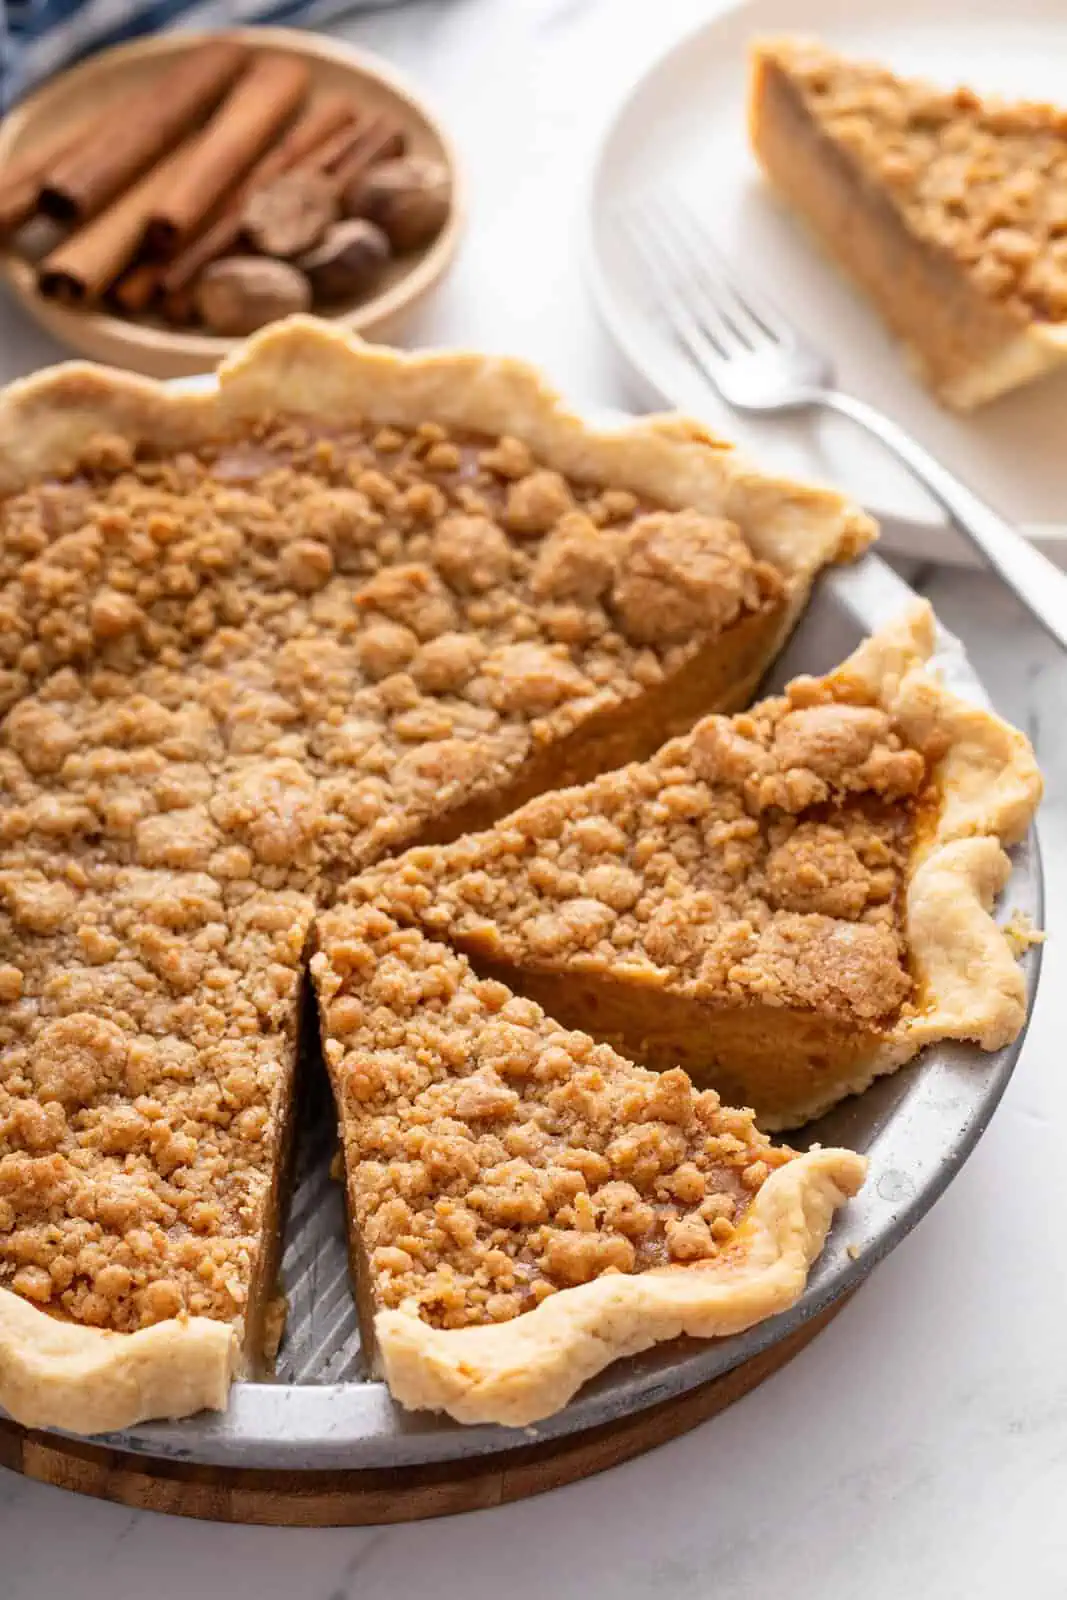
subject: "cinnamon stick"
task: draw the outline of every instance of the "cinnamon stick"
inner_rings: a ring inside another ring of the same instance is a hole
[[[47,170],[57,159],[94,132],[101,119],[98,112],[73,128],[67,125],[47,140],[37,141],[26,151],[14,157],[0,168],[0,238],[15,231],[36,212],[42,181]]]
[[[175,145],[217,102],[248,62],[247,47],[228,39],[216,39],[198,45],[147,86],[106,113],[87,140],[81,140],[51,163],[41,188],[40,207],[54,219],[69,223],[83,221],[101,212],[106,205]]]
[[[92,127],[99,121],[100,113],[96,113],[73,127],[68,125],[53,133],[50,139],[35,142],[27,149],[13,156],[0,167],[0,191],[6,192],[9,188],[20,186],[25,180],[39,175],[61,155],[67,152],[77,139],[84,140]]]
[[[111,296],[121,310],[131,316],[145,311],[154,298],[160,283],[161,269],[157,263],[141,262],[123,273],[111,292]]]
[[[378,115],[365,126],[351,150],[332,172],[339,194],[376,163],[403,154],[406,146],[406,136],[383,115]]]
[[[0,238],[4,238],[18,231],[36,212],[40,193],[40,179],[30,176],[0,191]]]
[[[281,54],[263,54],[257,58],[204,129],[167,190],[160,194],[148,220],[145,244],[151,253],[166,257],[195,232],[218,200],[245,174],[284,124],[291,118],[306,93],[311,71],[305,61]]]
[[[96,303],[136,254],[141,244],[147,219],[175,179],[198,135],[193,135],[137,181],[107,209],[71,235],[39,265],[37,279],[40,294],[72,307]]]
[[[189,241],[166,267],[159,270],[156,282],[167,295],[175,294],[189,285],[204,266],[227,252],[239,237],[245,203],[250,195],[276,177],[307,161],[314,164],[323,159],[334,159],[336,152],[346,152],[354,141],[357,124],[354,110],[342,96],[333,96],[312,104],[281,142],[260,159],[236,194],[225,202],[220,212],[203,231]]]

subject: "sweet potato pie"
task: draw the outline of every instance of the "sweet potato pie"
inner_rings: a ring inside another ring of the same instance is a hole
[[[608,1359],[673,1334],[734,1331],[791,1303],[863,1161],[846,1151],[793,1156],[718,1092],[789,1121],[933,1037],[967,1036],[992,1047],[1022,1025],[1021,986],[987,908],[1038,793],[1026,742],[985,713],[950,703],[920,669],[928,621],[910,622],[833,675],[734,719],[790,629],[821,566],[863,550],[872,525],[837,495],[759,474],[699,428],[666,418],[598,434],[570,416],[530,369],[500,358],[379,351],[303,319],[262,334],[222,372],[217,392],[193,395],[81,365],[17,383],[0,400],[0,1403],[20,1421],[90,1433],[224,1404],[233,1374],[261,1372],[278,1314],[276,1277],[306,972],[314,972],[326,1061],[336,1094],[364,1331],[401,1402],[515,1422],[550,1412]],[[498,849],[517,809],[537,848]],[[785,1031],[796,1038],[776,1086],[773,1055]],[[410,847],[370,894],[360,879]]]

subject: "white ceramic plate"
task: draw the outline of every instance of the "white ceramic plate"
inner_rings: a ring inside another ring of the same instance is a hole
[[[782,303],[801,327],[836,359],[841,385],[882,408],[915,433],[930,450],[1067,566],[1067,373],[1005,398],[970,418],[957,418],[939,408],[912,377],[876,313],[842,279],[771,197],[748,150],[745,129],[746,48],[752,36],[786,32],[815,34],[832,46],[876,58],[902,71],[1012,96],[1066,102],[1067,5],[1058,0],[927,0],[748,0],[729,6],[675,46],[630,91],[608,130],[596,165],[590,198],[591,264],[594,292],[609,329],[655,402],[681,406],[785,470],[838,483],[885,517],[886,546],[931,559],[959,562],[973,560],[959,536],[944,526],[931,502],[874,442],[840,419],[755,419],[732,412],[710,392],[648,312],[648,302],[632,275],[616,221],[618,205],[667,177],[698,203],[728,255]]]

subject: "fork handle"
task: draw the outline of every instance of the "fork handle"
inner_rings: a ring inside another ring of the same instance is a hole
[[[1067,577],[1055,564],[930,454],[900,426],[867,403],[837,390],[818,390],[818,400],[825,406],[856,421],[888,447],[939,502],[952,522],[982,554],[988,563],[1060,646],[1067,651]]]

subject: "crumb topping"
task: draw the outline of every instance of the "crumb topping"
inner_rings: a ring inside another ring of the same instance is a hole
[[[919,80],[903,80],[878,65],[843,60],[815,45],[774,52],[802,89],[811,109],[828,133],[889,191],[915,233],[954,255],[980,292],[1016,307],[1028,317],[1055,322],[1067,321],[1067,112],[1045,104],[984,101],[968,88],[945,90]]]
[[[441,1329],[508,1321],[560,1290],[614,1272],[705,1262],[729,1251],[750,1200],[772,1170],[790,1160],[794,1152],[771,1145],[746,1112],[724,1109],[713,1091],[697,1093],[681,1069],[658,1074],[634,1065],[584,1034],[562,1030],[531,1001],[513,996],[501,983],[477,980],[464,958],[369,907],[335,910],[322,917],[312,968],[325,1020],[325,1050],[342,1102],[349,1200],[370,1264],[376,1301],[381,1307],[405,1307]]]
[[[410,432],[353,426],[332,436],[278,419],[202,448],[162,457],[101,436],[64,475],[0,502],[0,1154],[0,1284],[84,1324],[128,1331],[183,1311],[242,1321],[260,1269],[293,1064],[301,955],[316,903],[329,898],[331,865],[370,863],[470,794],[502,785],[530,754],[667,678],[747,611],[775,612],[784,599],[779,574],[756,560],[732,523],[643,505],[626,492],[570,482],[543,468],[517,439],[454,438],[432,423]],[[492,1121],[492,1086],[470,1086]]]
[[[882,708],[837,698],[831,683],[802,677],[746,714],[708,717],[688,736],[669,742],[651,761],[606,774],[586,786],[543,795],[487,832],[443,847],[415,849],[353,880],[345,898],[372,901],[397,919],[460,937],[469,951],[518,965],[606,974],[636,982],[655,974],[687,993],[726,1005],[794,1006],[870,1028],[889,1023],[911,993],[903,928],[903,891],[918,805],[928,784],[928,757],[907,745]]]

